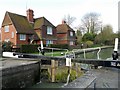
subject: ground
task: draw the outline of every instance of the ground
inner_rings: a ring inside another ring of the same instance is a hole
[[[0,60],[0,69],[4,68],[8,68],[21,65],[33,63],[38,62],[33,59],[27,59],[29,60],[25,59],[21,59],[11,58],[2,58],[2,60]]]
[[[119,85],[120,81],[119,79],[120,75],[118,74],[120,74],[120,70],[116,68],[110,68],[106,67],[108,68],[94,69],[87,71],[85,75],[68,84],[65,88],[95,88],[93,89],[98,88],[104,88],[108,89],[113,88],[117,89],[120,88]]]

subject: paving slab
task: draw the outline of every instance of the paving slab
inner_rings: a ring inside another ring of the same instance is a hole
[[[27,58],[23,59],[25,58],[20,59],[16,58],[2,58],[0,61],[0,69],[2,69],[12,67],[23,65],[25,65],[38,62],[37,60],[33,59],[25,59]]]
[[[117,89],[119,88],[119,84],[120,80],[119,81],[120,77],[119,79],[120,74],[120,70],[116,68],[102,68],[98,69],[94,69],[87,71],[84,75],[79,78],[78,78],[72,82],[70,83],[66,86],[63,87],[66,88],[79,88],[83,89],[88,88],[95,88],[93,89],[98,88],[113,88]]]

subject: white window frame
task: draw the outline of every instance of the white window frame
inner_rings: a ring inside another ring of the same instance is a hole
[[[73,32],[71,30],[70,32],[70,36],[73,36]]]
[[[7,24],[4,28],[5,32],[9,32],[9,26]]]
[[[74,45],[74,42],[72,41],[70,41],[70,45]]]
[[[19,36],[20,40],[24,40],[22,41],[26,40],[26,35],[24,34],[20,34]]]
[[[46,40],[46,46],[50,45],[48,44],[53,44],[53,41],[51,40]]]
[[[48,35],[52,35],[53,33],[52,27],[48,26],[47,27],[47,33]]]
[[[5,42],[9,42],[11,40],[9,39],[5,39]]]
[[[14,32],[10,33],[12,34],[11,37],[12,38],[14,38]]]

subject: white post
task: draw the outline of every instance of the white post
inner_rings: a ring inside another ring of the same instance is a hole
[[[43,48],[43,43],[41,39],[41,51]]]
[[[118,58],[118,38],[115,38],[115,39],[114,52],[112,54],[113,60],[117,60]]]
[[[118,51],[118,38],[115,38],[115,40],[114,51]]]

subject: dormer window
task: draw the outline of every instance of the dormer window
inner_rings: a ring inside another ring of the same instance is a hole
[[[53,34],[52,29],[52,27],[48,26],[47,27],[47,34],[52,35]]]
[[[9,32],[9,26],[7,26],[9,25],[5,26],[4,30],[5,28],[5,32]]]

